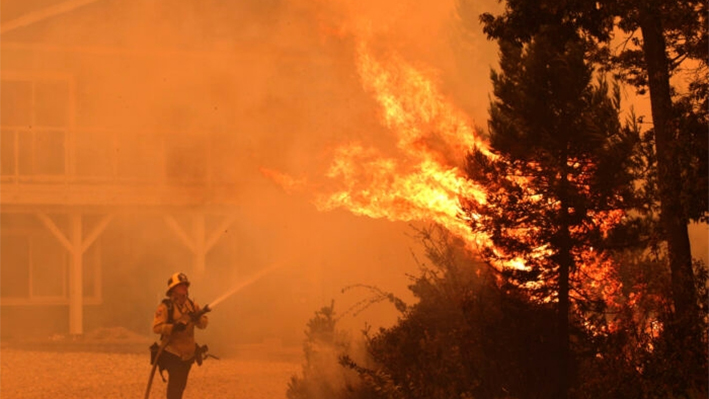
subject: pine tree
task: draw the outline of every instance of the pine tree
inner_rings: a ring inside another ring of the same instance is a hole
[[[608,83],[600,77],[594,84],[594,70],[585,60],[585,42],[572,30],[560,25],[549,25],[542,28],[524,45],[518,42],[500,40],[500,72],[492,72],[494,95],[490,110],[489,132],[494,158],[476,150],[470,155],[467,170],[472,179],[485,186],[488,193],[486,204],[470,203],[468,209],[473,229],[487,233],[495,244],[485,254],[493,263],[502,264],[522,260],[522,268],[503,268],[506,275],[516,286],[527,287],[531,295],[540,302],[551,301],[557,304],[556,334],[558,345],[554,354],[557,361],[557,398],[567,397],[570,384],[570,326],[583,316],[582,312],[603,304],[602,298],[588,291],[582,282],[590,253],[600,262],[605,255],[597,250],[604,242],[604,219],[624,208],[632,178],[625,165],[634,146],[636,136],[619,122],[620,102],[617,86],[610,97]]]
[[[651,137],[654,145],[652,180],[657,184],[646,191],[654,196],[644,208],[653,208],[656,201],[659,205],[659,222],[655,228],[665,244],[674,313],[666,331],[677,346],[678,366],[686,369],[688,377],[676,390],[675,395],[695,391],[707,394],[706,322],[701,313],[703,299],[698,295],[697,284],[702,285],[693,269],[688,230],[689,220],[706,220],[709,214],[707,133],[709,129],[707,110],[709,71],[707,60],[709,49],[706,1],[692,0],[678,2],[669,0],[613,0],[601,2],[575,1],[547,1],[508,0],[503,15],[484,14],[481,19],[485,25],[484,31],[492,38],[499,38],[518,43],[526,43],[550,21],[583,34],[593,45],[596,59],[642,92],[649,91],[652,117]],[[672,77],[689,68],[694,69],[689,88],[683,93],[671,84]],[[619,47],[611,42],[616,32],[622,32],[629,38],[619,53],[614,51]]]

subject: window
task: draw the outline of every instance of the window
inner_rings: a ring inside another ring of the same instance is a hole
[[[47,176],[67,174],[67,145],[71,115],[71,80],[65,76],[37,76],[17,74],[7,72],[3,74],[0,86],[0,112],[2,116],[0,123],[0,140],[2,140],[2,159],[0,170],[3,176],[14,176],[15,178],[40,175]]]
[[[1,293],[3,301],[9,299],[46,302],[63,301],[68,297],[68,286],[67,279],[69,256],[66,250],[47,232],[40,230],[11,230],[2,234],[0,245],[3,249],[0,253],[2,265],[1,269]]]
[[[29,267],[30,271],[30,282],[29,286],[30,294],[30,298],[45,299],[63,299],[68,297],[68,273],[69,255],[63,246],[49,233],[43,230],[33,234],[30,238],[30,263]]]
[[[33,214],[3,214],[0,241],[0,296],[2,305],[55,304],[67,304],[69,300],[69,271],[72,259],[70,253],[45,226],[41,224]],[[85,304],[96,304],[101,302],[101,259],[100,242],[96,241],[83,255],[83,295]],[[62,231],[66,231],[67,221],[54,215],[53,219]]]
[[[0,280],[1,286],[0,293],[3,299],[8,298],[29,297],[30,266],[30,250],[29,237],[25,235],[6,234],[2,233],[0,245],[3,251],[0,251]]]

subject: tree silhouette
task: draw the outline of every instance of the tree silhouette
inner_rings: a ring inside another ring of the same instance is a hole
[[[667,326],[681,356],[677,366],[687,369],[690,376],[675,393],[682,394],[697,389],[705,394],[708,390],[706,375],[706,320],[702,319],[700,305],[704,302],[696,290],[697,277],[694,273],[688,231],[688,220],[706,220],[709,213],[707,132],[709,128],[707,113],[709,70],[707,63],[709,48],[706,1],[695,0],[678,2],[667,0],[614,0],[601,2],[509,0],[502,15],[484,14],[481,18],[488,36],[518,43],[528,43],[534,35],[551,22],[584,35],[593,46],[593,58],[636,87],[641,94],[649,89],[653,126],[650,131],[656,160],[650,181],[657,184],[646,191],[654,196],[649,200],[659,202],[659,223],[656,230],[664,242],[670,271],[671,295],[674,310]],[[671,83],[672,77],[690,70],[689,86],[682,95]],[[612,39],[617,32],[624,32],[628,38],[618,52]]]
[[[471,178],[486,187],[487,201],[483,204],[469,202],[467,209],[474,230],[489,234],[494,245],[484,252],[493,264],[501,265],[504,275],[519,287],[526,287],[531,296],[540,302],[553,302],[557,304],[555,332],[558,344],[553,355],[557,362],[557,389],[553,397],[566,397],[572,379],[570,357],[570,314],[574,314],[575,323],[585,318],[585,312],[602,311],[605,304],[603,295],[590,289],[584,280],[601,269],[609,256],[601,251],[612,218],[625,208],[631,194],[632,180],[628,164],[638,133],[622,126],[619,120],[620,102],[617,86],[609,96],[609,86],[603,78],[593,82],[593,69],[585,60],[585,42],[572,30],[562,24],[543,26],[526,44],[500,39],[500,72],[492,72],[494,95],[490,110],[489,130],[491,147],[495,156],[489,157],[477,149],[469,156],[467,171]],[[523,267],[504,266],[520,260]]]

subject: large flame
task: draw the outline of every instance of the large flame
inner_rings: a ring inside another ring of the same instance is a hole
[[[433,221],[469,242],[480,245],[486,238],[472,233],[462,210],[461,197],[482,202],[486,199],[484,191],[464,176],[460,168],[464,155],[474,146],[489,154],[488,144],[477,135],[466,115],[458,110],[439,93],[432,79],[394,55],[383,64],[371,54],[365,42],[358,44],[358,71],[365,89],[370,92],[381,107],[382,122],[395,137],[396,156],[386,156],[382,150],[357,143],[344,144],[334,151],[334,159],[326,175],[340,186],[333,191],[316,194],[315,204],[321,210],[344,208],[356,214],[396,221]]]
[[[269,170],[263,172],[288,191],[314,190],[314,202],[319,210],[345,209],[357,215],[407,222],[415,221],[434,222],[459,237],[473,250],[486,248],[500,254],[487,235],[471,231],[470,216],[463,211],[461,199],[485,204],[486,190],[466,177],[460,168],[466,155],[475,147],[488,157],[496,157],[489,151],[489,144],[473,130],[470,119],[440,93],[432,75],[423,72],[396,56],[389,56],[384,60],[376,58],[363,40],[357,46],[357,67],[363,85],[380,106],[382,123],[394,137],[395,152],[354,142],[340,145],[333,152],[333,159],[326,175],[333,184],[327,189],[310,185],[304,177],[296,179],[285,174]],[[583,264],[582,278],[589,289],[606,298],[618,291],[619,284],[609,284],[614,278],[608,260],[595,252],[593,248],[588,248],[576,256]],[[605,230],[618,221],[619,213],[598,214],[594,219]],[[501,267],[525,268],[524,260],[517,259],[493,266]],[[538,248],[530,257],[548,257],[548,248]],[[524,177],[509,176],[519,184],[524,185]],[[529,232],[519,231],[521,237]],[[530,192],[530,199],[538,196]]]

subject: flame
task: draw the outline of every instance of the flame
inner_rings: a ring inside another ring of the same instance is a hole
[[[453,159],[445,159],[445,154],[451,155],[464,154],[475,146],[490,155],[488,143],[482,139],[470,128],[471,124],[466,115],[453,106],[437,89],[433,79],[404,61],[394,54],[386,65],[376,60],[369,50],[366,42],[362,41],[357,46],[358,71],[365,89],[370,90],[382,108],[384,124],[395,133],[398,139],[397,146],[408,155],[423,158],[436,157],[439,162],[448,164],[455,163]]]
[[[381,122],[393,137],[394,149],[369,146],[359,142],[350,142],[336,147],[332,153],[333,158],[327,171],[328,184],[315,186],[303,178],[294,178],[282,173],[264,169],[264,173],[289,192],[311,190],[314,194],[313,204],[321,211],[344,209],[354,214],[372,218],[409,222],[434,222],[462,240],[472,252],[491,251],[499,261],[490,265],[500,270],[508,268],[530,271],[527,260],[548,258],[553,251],[544,244],[524,256],[512,257],[496,246],[486,232],[474,232],[470,224],[480,216],[463,210],[463,204],[486,206],[486,190],[467,177],[461,169],[467,155],[475,149],[493,161],[499,157],[490,151],[489,144],[474,130],[468,117],[454,106],[438,89],[435,73],[413,66],[397,56],[376,57],[364,40],[358,40],[356,50],[357,70],[363,86],[379,105]],[[627,300],[623,294],[617,266],[612,258],[594,248],[575,248],[573,255],[576,267],[570,273],[574,288],[570,294],[603,299],[610,314],[619,314]],[[592,213],[587,225],[575,226],[571,234],[581,234],[595,229],[604,235],[625,216],[621,210]],[[547,198],[528,184],[528,177],[514,169],[505,177],[524,190],[529,201],[550,202]],[[509,233],[523,240],[533,235],[534,227],[525,226]],[[584,180],[587,173],[577,173],[576,187],[590,191],[590,184]],[[569,166],[573,168],[593,168],[593,164],[570,159]],[[536,299],[545,302],[557,300],[554,294]],[[614,317],[608,317],[608,328],[615,328]],[[528,283],[532,289],[545,283],[536,281]],[[561,207],[560,203],[549,202],[544,206]],[[592,326],[589,318],[586,323],[590,329],[604,328]]]
[[[371,93],[380,108],[382,123],[394,137],[395,148],[393,152],[355,142],[340,145],[333,150],[333,159],[326,174],[335,189],[311,186],[305,179],[296,179],[276,171],[262,171],[288,191],[314,189],[314,202],[319,211],[345,209],[356,215],[406,222],[419,221],[436,223],[460,238],[474,251],[485,248],[503,256],[485,233],[473,232],[470,227],[472,216],[463,211],[462,200],[485,204],[486,191],[460,171],[465,155],[475,148],[491,159],[497,158],[489,149],[489,144],[474,130],[468,117],[458,109],[438,90],[434,74],[414,67],[394,54],[379,60],[370,50],[365,39],[357,43],[357,69],[364,88]],[[588,285],[602,296],[615,295],[617,287],[610,292],[606,283],[611,279],[609,261],[590,249],[575,257],[584,265],[582,278],[589,281]],[[617,212],[594,215],[594,221],[606,232],[623,215]],[[525,262],[519,257],[493,266],[526,269]],[[551,251],[545,247],[539,247],[529,257],[547,257]],[[527,194],[530,200],[544,200],[542,195],[529,189]],[[524,187],[526,182],[526,176],[506,176]],[[519,236],[523,237],[530,232],[520,228]]]
[[[366,43],[360,41],[357,54],[358,69],[364,88],[371,93],[380,106],[382,122],[395,137],[395,156],[387,156],[379,149],[354,142],[339,146],[333,152],[334,158],[326,176],[336,182],[339,187],[326,193],[316,194],[315,205],[322,211],[343,208],[359,215],[396,221],[432,221],[443,226],[469,243],[482,244],[487,238],[472,233],[462,209],[461,198],[472,199],[481,203],[485,202],[485,191],[467,178],[458,166],[463,164],[463,157],[471,148],[476,147],[489,154],[488,144],[477,136],[465,114],[459,111],[439,93],[433,79],[394,55],[385,65],[377,60],[368,50]]]
[[[314,190],[314,205],[321,211],[345,209],[356,215],[406,222],[434,222],[462,239],[472,251],[487,247],[500,254],[485,233],[471,231],[470,224],[472,216],[463,211],[462,200],[485,204],[486,191],[467,177],[461,170],[465,155],[475,147],[491,159],[497,157],[489,150],[489,143],[478,135],[468,117],[439,92],[433,72],[426,73],[414,67],[396,55],[389,56],[385,62],[375,57],[363,39],[357,45],[357,69],[364,88],[369,91],[380,106],[382,123],[394,137],[395,155],[388,155],[381,149],[354,142],[340,145],[333,150],[333,158],[326,175],[331,183],[329,189],[311,184],[304,178],[294,178],[286,174],[263,168],[262,173],[280,185],[288,192]],[[517,258],[495,266],[525,269],[524,260]],[[548,251],[541,247],[533,256],[544,256]],[[525,179],[519,176],[512,176],[516,180]]]
[[[295,178],[291,176],[284,173],[267,168],[262,167],[260,170],[262,174],[278,184],[289,194],[297,192],[303,191],[308,185],[307,179],[303,178]]]

